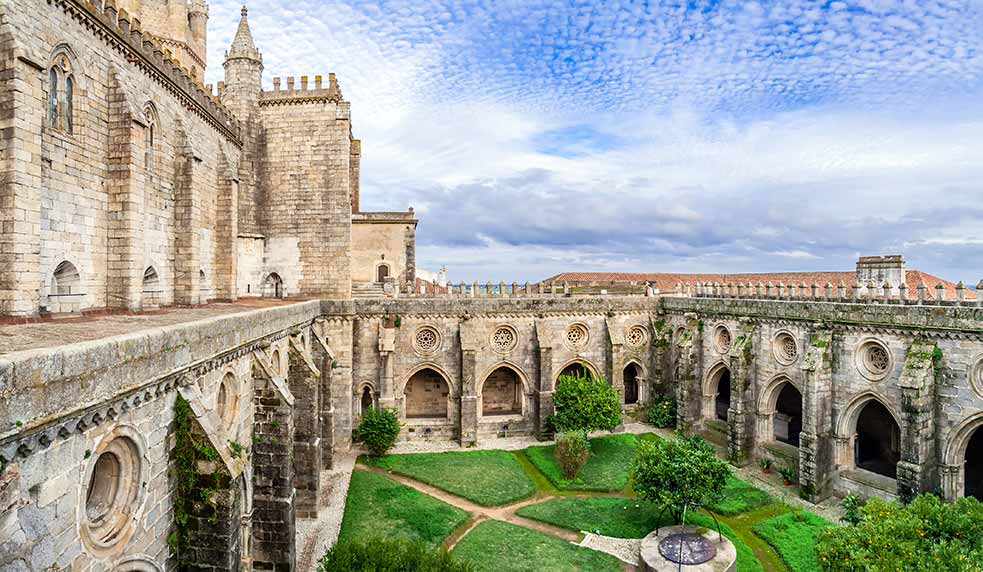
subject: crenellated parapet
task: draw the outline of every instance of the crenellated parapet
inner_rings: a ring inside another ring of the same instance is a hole
[[[291,76],[287,77],[284,83],[280,77],[273,77],[273,90],[262,90],[259,101],[260,106],[279,105],[287,105],[326,102],[337,103],[346,103],[334,73],[329,73],[326,86],[321,75],[314,75],[311,83],[309,76],[300,76],[298,84],[295,77]]]
[[[149,76],[182,102],[187,109],[201,118],[235,144],[241,146],[238,123],[235,117],[221,104],[184,68],[166,52],[156,37],[143,31],[139,20],[130,16],[125,10],[118,10],[113,0],[107,0],[102,7],[87,0],[48,0],[52,4],[61,8],[92,31],[112,49],[125,53],[128,62]]]

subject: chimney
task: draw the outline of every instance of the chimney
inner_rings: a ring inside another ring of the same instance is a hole
[[[906,282],[905,263],[902,255],[885,255],[883,256],[861,256],[858,260],[856,266],[856,276],[857,282],[863,285],[873,282],[878,285],[888,283],[891,287],[890,291],[891,295],[900,295],[900,285]]]

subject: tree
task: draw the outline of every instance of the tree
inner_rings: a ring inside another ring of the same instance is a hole
[[[860,509],[860,519],[856,525],[830,528],[819,535],[816,546],[818,560],[823,570],[856,571],[904,570],[908,572],[924,572],[942,570],[962,572],[976,571],[983,560],[983,503],[972,497],[963,498],[952,504],[946,504],[933,495],[925,494],[916,497],[906,506],[873,497]]]
[[[379,456],[385,454],[395,443],[401,430],[396,409],[377,409],[373,407],[365,411],[358,427],[358,436],[372,455]]]
[[[632,466],[632,487],[639,497],[663,506],[670,511],[676,523],[682,523],[683,507],[688,505],[688,510],[693,510],[719,498],[730,472],[725,463],[718,459],[712,446],[699,436],[694,435],[687,437],[678,436],[674,439],[658,439],[648,442],[640,442]]]
[[[575,375],[562,375],[558,380],[554,396],[556,412],[553,421],[556,431],[587,431],[604,430],[611,431],[621,423],[621,405],[619,395],[605,379]]]
[[[576,478],[590,457],[590,444],[586,433],[582,431],[572,431],[559,434],[556,439],[554,455],[566,479],[571,480]]]

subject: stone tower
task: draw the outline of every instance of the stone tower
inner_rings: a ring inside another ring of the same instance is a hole
[[[144,32],[149,34],[180,63],[181,67],[187,69],[189,74],[200,82],[203,78],[207,63],[206,57],[208,6],[205,0],[118,0],[116,4],[120,10],[124,10],[132,17],[139,19]]]
[[[224,104],[240,119],[245,120],[256,105],[260,96],[263,66],[262,57],[253,40],[247,19],[248,9],[243,5],[239,26],[233,41],[226,54],[224,63],[225,75],[224,86],[220,88],[220,96]]]

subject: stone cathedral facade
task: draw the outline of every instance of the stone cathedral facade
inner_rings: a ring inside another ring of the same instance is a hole
[[[901,257],[862,257],[855,273],[782,275],[781,280],[749,275],[651,277],[640,291],[548,280],[535,284],[465,284],[421,290],[416,276],[414,212],[362,212],[359,194],[361,144],[353,137],[352,112],[334,75],[276,79],[264,89],[262,54],[253,41],[246,9],[223,61],[225,81],[205,87],[208,6],[201,0],[5,0],[0,10],[0,571],[293,570],[306,547],[298,543],[297,524],[328,511],[322,477],[339,454],[352,450],[352,429],[367,406],[395,407],[404,423],[403,439],[455,440],[463,446],[499,435],[543,436],[558,376],[573,371],[604,377],[620,392],[627,413],[662,395],[677,398],[679,428],[707,435],[738,466],[766,457],[797,468],[802,496],[814,501],[848,493],[905,498],[919,491],[936,491],[949,499],[983,492],[983,299],[959,285],[905,269]],[[181,462],[189,445],[212,452],[189,467]]]

